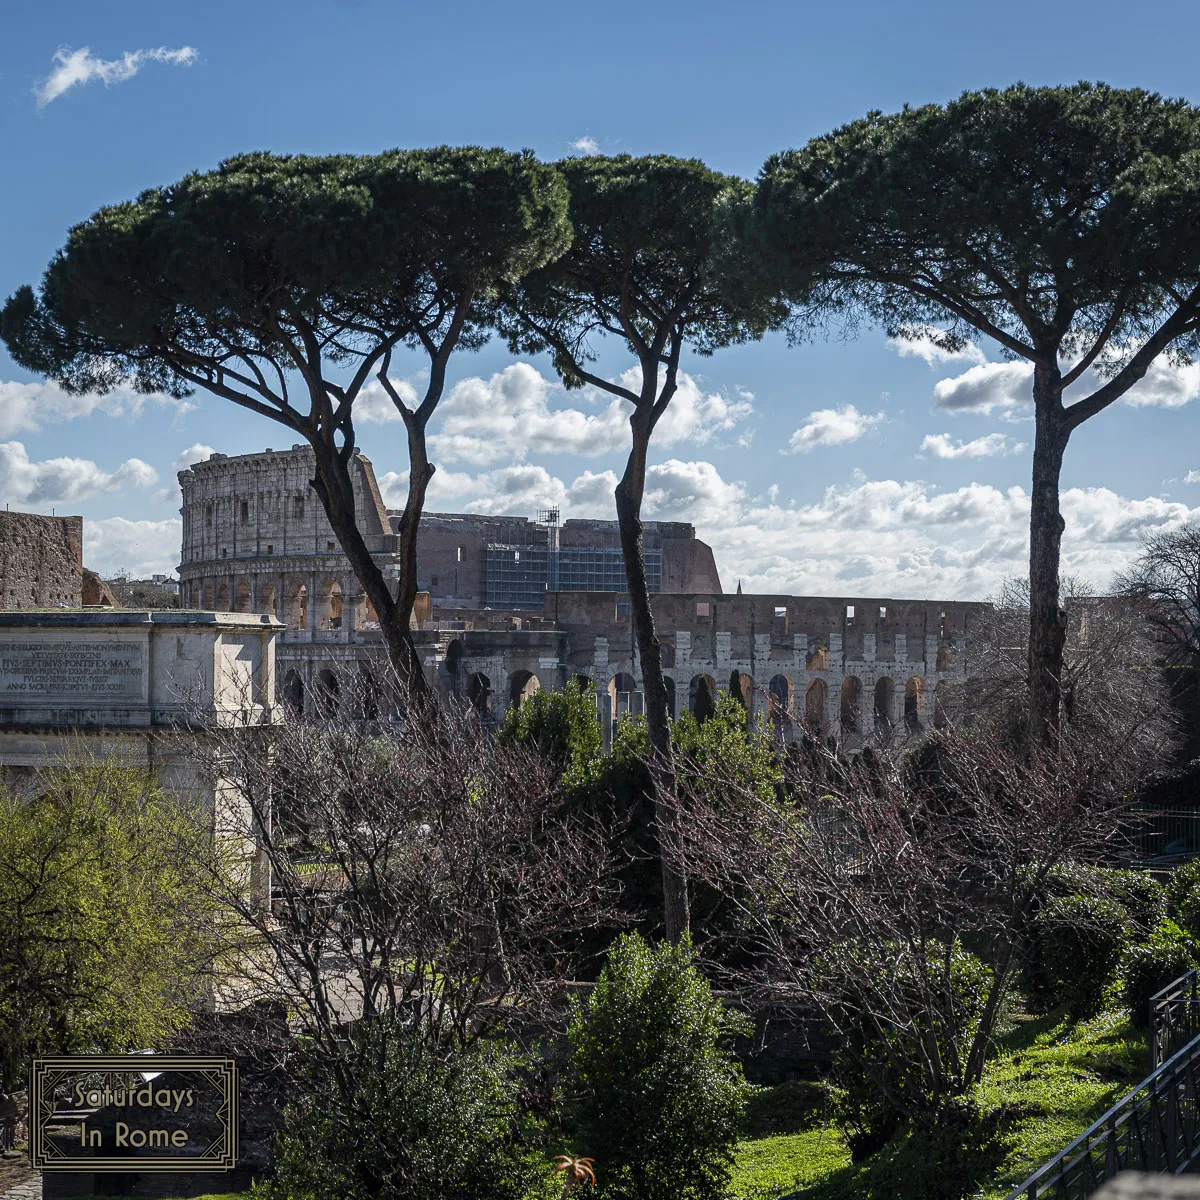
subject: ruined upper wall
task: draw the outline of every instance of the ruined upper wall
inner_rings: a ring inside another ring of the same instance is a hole
[[[231,457],[218,453],[178,474],[183,500],[182,564],[265,555],[324,554],[341,550],[311,483],[315,473],[315,457],[310,447],[298,445],[289,450]],[[389,522],[369,458],[356,453],[352,468],[356,519],[372,551],[388,552],[394,548]]]
[[[56,517],[6,511],[0,513],[0,609],[23,610],[38,608],[79,608],[82,603],[82,542],[83,520],[80,516]]]

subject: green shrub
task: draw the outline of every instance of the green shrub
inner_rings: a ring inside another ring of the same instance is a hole
[[[689,945],[650,947],[638,934],[628,934],[616,941],[589,1001],[573,1005],[570,1029],[570,1072],[579,1100],[576,1143],[578,1152],[595,1159],[599,1196],[609,1200],[704,1200],[724,1197],[749,1089],[728,1044],[734,1034],[746,1032],[746,1023],[725,1010],[695,966]]]
[[[853,983],[844,986],[844,999],[831,1005],[828,1013],[843,1040],[833,1057],[831,1094],[835,1112],[856,1162],[873,1153],[890,1138],[904,1113],[936,1113],[968,1089],[962,1070],[979,1023],[992,977],[989,967],[959,945],[928,942],[919,959],[910,946],[855,947],[840,960]],[[829,959],[818,964],[830,994],[839,993],[839,960]],[[864,992],[862,966],[873,959],[871,991]],[[886,1024],[861,1014],[888,1014]]]
[[[1200,895],[1200,859],[1195,859],[1174,868],[1171,872],[1166,888],[1168,896],[1168,915],[1194,937],[1200,936],[1200,913],[1195,902]]]
[[[1200,965],[1196,944],[1175,922],[1168,919],[1162,922],[1147,942],[1130,947],[1126,954],[1124,966],[1125,986],[1125,999],[1130,1011],[1130,1018],[1135,1026],[1145,1027],[1150,1023],[1149,1004],[1151,997],[1186,972]]]
[[[260,1200],[459,1200],[523,1200],[541,1194],[546,1185],[545,1155],[530,1151],[539,1129],[518,1103],[517,1062],[505,1048],[480,1043],[467,1050],[436,1052],[389,1021],[362,1027],[336,1067],[348,1075],[350,1088],[334,1086],[332,1064],[311,1064],[294,1081],[299,1096],[285,1111],[285,1125],[275,1140],[275,1175],[254,1189]]]
[[[1129,940],[1130,921],[1126,909],[1113,900],[1085,894],[1053,898],[1044,904],[1035,921],[1032,960],[1027,975],[1030,993],[1043,1009],[1065,1007],[1075,1017],[1089,1016],[1100,1010],[1106,988],[1116,972],[1122,950]]]
[[[536,748],[548,757],[562,774],[567,785],[572,786],[585,780],[601,756],[603,743],[594,688],[572,679],[561,692],[539,690],[518,705],[509,706],[496,740],[502,745],[522,745]]]
[[[1148,936],[1168,914],[1168,891],[1161,883],[1146,872],[1107,868],[1075,863],[1064,863],[1051,870],[1046,878],[1046,897],[1093,896],[1117,902],[1126,912],[1131,922]]]

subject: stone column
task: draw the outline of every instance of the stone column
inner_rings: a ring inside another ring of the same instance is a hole
[[[318,584],[319,576],[314,573],[309,576],[306,583],[308,589],[307,604],[307,631],[310,639],[314,639],[318,628]]]

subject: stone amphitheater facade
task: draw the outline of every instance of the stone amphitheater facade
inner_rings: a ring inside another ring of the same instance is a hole
[[[766,713],[787,737],[806,729],[864,741],[880,732],[907,734],[937,722],[939,686],[962,677],[968,640],[985,604],[862,597],[799,597],[688,591],[656,594],[652,599],[675,714],[704,704],[720,691],[738,695],[750,710]],[[343,681],[384,656],[379,626],[309,484],[314,471],[311,450],[299,447],[234,457],[217,455],[180,473],[182,497],[181,603],[186,607],[275,615],[284,625],[277,651],[277,682],[284,701],[295,708],[355,702]],[[438,607],[423,595],[413,632],[431,685],[472,704],[491,721],[540,687],[558,689],[575,677],[594,682],[606,731],[621,713],[641,711],[641,675],[626,600],[619,592],[546,592],[542,608],[511,611]],[[368,459],[358,454],[354,467],[358,522],[387,578],[397,578],[398,542]]]

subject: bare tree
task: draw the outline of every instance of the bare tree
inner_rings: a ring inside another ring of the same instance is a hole
[[[1157,656],[1153,625],[1147,622],[1145,606],[1131,602],[1125,595],[1102,595],[1080,578],[1065,575],[1060,584],[1067,631],[1059,683],[1063,720],[1069,736],[1102,736],[1125,746],[1147,772],[1161,766],[1163,757],[1171,753],[1177,725],[1172,712],[1169,691],[1160,672],[1153,669]],[[1025,726],[1029,700],[1028,677],[1029,585],[1026,579],[1006,579],[977,626],[967,648],[963,679],[939,686],[939,704],[943,715],[956,722],[998,722],[1014,732]]]
[[[1142,619],[1153,633],[1157,652],[1172,675],[1175,695],[1187,701],[1193,743],[1200,741],[1200,610],[1200,525],[1188,521],[1176,529],[1149,534],[1145,537],[1142,552],[1134,564],[1114,580],[1113,590],[1136,606]]]
[[[815,743],[786,761],[788,802],[769,803],[730,780],[724,790],[686,780],[688,854],[698,877],[718,887],[740,913],[740,936],[751,967],[734,972],[736,985],[771,1001],[790,1001],[822,1012],[857,1070],[896,1117],[937,1111],[979,1081],[1002,1007],[1020,963],[1024,937],[1049,871],[1067,858],[1096,860],[1119,841],[1132,769],[1130,747],[1096,736],[1061,739],[1054,752],[1016,752],[993,730],[936,734],[904,756],[874,752],[850,763]],[[731,799],[713,802],[723,790]]]
[[[345,1040],[348,1027],[377,1017],[436,1048],[463,1047],[497,1030],[510,1034],[548,1021],[576,967],[574,932],[613,922],[608,839],[600,825],[559,813],[553,771],[534,751],[491,744],[470,712],[425,710],[402,729],[384,722],[333,717],[253,730],[211,730],[195,741],[195,757],[220,791],[224,836],[258,845],[258,876],[232,887],[214,874],[211,884],[240,919],[241,936],[229,943],[221,999],[226,1008],[265,1003],[288,1012],[349,1103],[357,1067]],[[360,709],[372,711],[389,689],[343,678],[343,709],[357,689]]]

